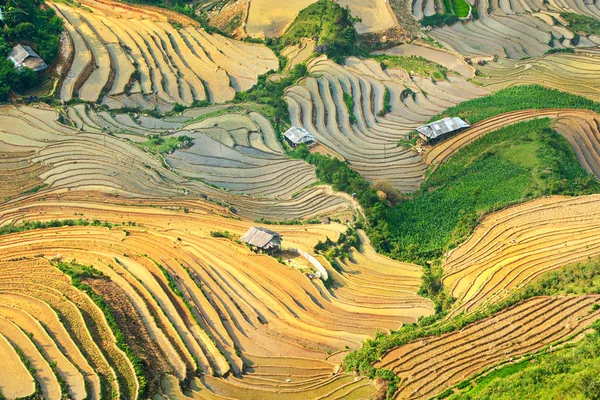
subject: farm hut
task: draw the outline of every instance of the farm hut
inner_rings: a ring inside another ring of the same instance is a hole
[[[36,72],[41,71],[48,68],[47,64],[44,61],[33,49],[29,46],[18,44],[11,51],[8,58],[10,60],[15,64],[16,68],[20,70],[24,67],[27,67],[31,69]]]
[[[316,142],[316,138],[311,134],[303,128],[293,127],[287,130],[284,134],[285,138],[294,146],[296,146],[302,143],[312,143]]]
[[[275,250],[279,250],[281,245],[281,235],[276,232],[260,227],[252,227],[239,239],[243,242],[251,246],[264,251],[270,252]]]
[[[416,129],[419,134],[420,139],[427,143],[432,143],[437,142],[461,131],[466,128],[470,127],[470,125],[458,117],[448,117],[443,119],[421,126]]]

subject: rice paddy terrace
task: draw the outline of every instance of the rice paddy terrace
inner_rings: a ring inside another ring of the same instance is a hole
[[[353,250],[351,260],[344,260],[338,287],[330,289],[266,255],[257,255],[233,240],[213,237],[212,231],[226,231],[239,236],[250,226],[250,221],[231,219],[229,211],[205,202],[152,201],[148,204],[122,199],[119,205],[92,200],[87,192],[71,192],[61,196],[42,196],[3,207],[1,224],[76,218],[103,221],[102,225],[68,226],[7,234],[0,237],[0,330],[4,338],[2,351],[19,361],[13,349],[19,349],[21,358],[36,366],[34,374],[14,363],[15,382],[29,382],[20,388],[19,396],[33,393],[35,380],[46,398],[59,398],[67,393],[73,398],[102,398],[108,394],[135,398],[146,379],[170,398],[182,397],[178,381],[189,378],[186,387],[199,399],[230,398],[365,398],[376,390],[369,380],[337,371],[336,366],[349,349],[355,349],[377,329],[395,329],[433,311],[430,301],[417,296],[421,270],[417,265],[404,264],[376,255],[365,238],[361,250]],[[284,246],[308,250],[327,237],[334,240],[346,228],[340,224],[277,226],[284,239]],[[145,378],[132,363],[131,351],[147,365]],[[97,294],[90,298],[89,287]],[[123,339],[129,346],[124,352]]]
[[[598,83],[600,76],[597,66],[600,61],[600,55],[597,49],[587,49],[571,53],[561,53],[549,54],[542,57],[522,61],[503,59],[496,62],[490,62],[477,68],[483,73],[474,79],[492,91],[520,84],[537,84],[586,97],[596,101],[600,101],[600,90]]]
[[[598,195],[570,198],[553,197],[536,200],[506,209],[484,218],[469,240],[451,252],[445,261],[443,282],[457,300],[457,306],[454,312],[471,311],[481,306],[502,300],[514,289],[530,281],[544,272],[572,263],[599,255],[598,235],[600,211]]]
[[[382,69],[380,64],[373,59],[347,58],[344,67],[324,58],[313,59],[308,64],[309,71],[316,76],[301,79],[296,86],[290,87],[286,92],[285,99],[288,104],[292,124],[304,128],[315,136],[319,142],[344,157],[350,166],[370,181],[387,180],[400,190],[407,192],[415,191],[423,179],[425,167],[420,155],[397,146],[398,141],[405,138],[417,127],[425,123],[433,116],[457,103],[488,94],[486,90],[467,82],[464,78],[452,75],[438,81],[411,75],[403,69]],[[386,93],[389,97],[390,111],[383,113]]]
[[[559,14],[563,12],[574,13],[598,19],[600,12],[597,3],[580,0],[551,2],[521,0],[513,2],[497,1],[489,1],[469,2],[469,7],[477,9],[477,20],[460,22],[447,26],[433,28],[430,35],[445,47],[464,55],[473,57],[484,56],[496,56],[518,60],[524,57],[540,57],[549,49],[575,48],[588,48],[597,46],[600,40],[597,35],[578,35]],[[416,0],[412,3],[413,16],[418,20],[422,20],[424,16],[430,16],[447,11],[440,3],[433,0]],[[473,13],[469,10],[469,17]]]
[[[387,369],[397,377],[398,391],[388,392],[388,398],[426,399],[439,395],[473,376],[580,337],[600,316],[599,295],[535,296],[492,314],[486,314],[545,273],[600,256],[600,195],[543,197],[486,214],[465,242],[422,266],[378,255],[365,231],[374,232],[373,243],[380,242],[370,216],[380,210],[361,208],[355,194],[333,192],[313,165],[292,157],[280,134],[289,124],[309,131],[319,143],[311,151],[341,159],[370,183],[387,183],[404,194],[418,191],[427,174],[468,144],[500,128],[536,118],[551,118],[553,128],[568,141],[581,166],[600,180],[600,116],[590,110],[559,108],[503,112],[435,145],[406,149],[401,146],[417,128],[451,107],[515,85],[537,84],[600,101],[598,35],[577,31],[560,14],[567,12],[599,19],[599,4],[580,0],[468,2],[469,15],[455,24],[422,30],[445,49],[408,44],[375,53],[403,57],[421,56],[437,64],[433,75],[387,65],[381,58],[340,57],[339,64],[315,53],[319,38],[296,38],[295,45],[264,44],[240,41],[204,30],[196,20],[166,9],[107,0],[48,1],[66,26],[56,95],[61,104],[0,105],[0,358],[0,398],[87,399],[130,398],[221,400],[337,399],[366,400],[381,398],[392,378],[353,372],[344,357],[400,333],[432,328],[425,336],[389,345],[368,368]],[[279,36],[309,0],[276,5],[270,0],[232,1],[230,9],[245,16],[235,36]],[[362,20],[353,21],[359,34],[380,32],[399,26],[388,1],[339,0]],[[288,78],[304,62],[309,72],[283,91],[289,117],[272,119],[272,98],[240,102],[258,82],[257,93]],[[283,235],[281,256],[257,253],[239,241],[242,234],[258,224]],[[417,22],[448,12],[441,1],[415,0],[407,6]],[[330,278],[322,281],[297,265],[290,254],[299,251],[313,253]],[[439,299],[422,297],[431,276],[439,271],[440,288],[455,300],[441,319]],[[480,315],[488,316],[449,332],[447,323]],[[279,56],[290,62],[280,71]],[[206,9],[226,2],[205,2]]]
[[[3,106],[0,110],[0,118],[4,127],[0,141],[2,145],[4,196],[13,197],[28,191],[100,190],[118,196],[147,198],[206,197],[229,204],[242,214],[256,218],[274,219],[283,218],[303,218],[351,209],[353,205],[346,197],[333,194],[330,189],[313,185],[316,181],[313,168],[303,162],[289,160],[284,156],[268,121],[258,114],[229,114],[190,123],[198,111],[190,110],[178,119],[165,121],[146,117],[132,118],[129,114],[113,115],[106,112],[97,112],[83,104],[69,108],[67,113],[78,128],[57,122],[58,114],[49,107]],[[164,157],[149,153],[134,145],[134,141],[147,141],[150,134],[156,134],[173,128],[173,136],[188,135],[195,141],[191,147],[176,151]],[[245,193],[253,196],[236,196],[230,193]],[[297,179],[296,173],[301,173],[304,179]]]
[[[59,15],[63,17],[65,27],[72,43],[72,54],[67,56],[70,67],[66,70],[60,89],[60,99],[67,101],[74,98],[92,102],[99,101],[111,108],[169,109],[174,103],[190,105],[195,101],[223,102],[232,99],[237,91],[247,90],[255,84],[258,76],[278,67],[278,61],[272,51],[262,45],[232,40],[216,34],[210,34],[198,27],[196,22],[180,15],[174,22],[172,15],[163,13],[158,9],[135,8],[115,2],[83,1],[84,7],[71,7],[62,2],[52,3]],[[182,28],[176,29],[171,22],[179,23]]]

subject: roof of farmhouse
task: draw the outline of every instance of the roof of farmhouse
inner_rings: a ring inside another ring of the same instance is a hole
[[[435,139],[448,133],[456,131],[461,129],[470,127],[470,125],[461,119],[457,117],[449,117],[421,126],[416,129],[417,131],[425,136],[430,139]]]
[[[46,64],[40,56],[29,46],[18,44],[11,51],[8,58],[14,63],[17,68],[26,67],[33,69],[36,72],[47,68]]]
[[[276,232],[260,227],[252,227],[239,239],[243,242],[256,247],[263,249],[269,249],[274,247],[278,247],[281,243],[281,235]]]
[[[293,127],[287,130],[283,135],[288,139],[294,144],[305,143],[309,141],[316,141],[316,138],[310,133],[303,128]]]

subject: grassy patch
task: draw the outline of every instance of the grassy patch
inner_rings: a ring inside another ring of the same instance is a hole
[[[373,56],[370,56],[381,63],[382,68],[401,68],[413,74],[431,78],[437,80],[445,79],[448,70],[442,66],[419,56],[402,56],[380,55]]]
[[[183,148],[189,147],[193,144],[193,140],[190,136],[186,136],[168,137],[166,138],[159,135],[151,135],[148,140],[139,144],[139,146],[148,151],[155,154],[169,154],[173,152],[178,149]]]
[[[383,116],[388,113],[391,112],[392,107],[391,102],[391,93],[387,87],[385,87],[383,103],[383,109],[379,111],[378,116]]]
[[[412,198],[387,211],[386,218],[396,245],[392,252],[395,257],[425,264],[429,260],[441,255],[444,250],[454,247],[466,239],[475,227],[478,217],[487,212],[524,199],[550,194],[579,194],[600,192],[600,183],[580,167],[570,146],[565,139],[550,128],[550,119],[538,119],[509,126],[490,133],[463,148],[428,177],[420,189]]]
[[[351,124],[355,124],[357,122],[356,117],[354,113],[354,101],[352,95],[349,94],[344,92],[343,95],[343,99],[349,114],[349,119]]]
[[[426,26],[430,26],[437,27],[447,25],[451,25],[455,23],[459,20],[457,16],[452,14],[435,14],[431,16],[425,16],[421,21],[421,25]]]
[[[452,3],[454,11],[457,17],[462,18],[466,18],[469,14],[470,7],[468,3],[464,0],[452,0]]]
[[[560,13],[561,17],[565,19],[568,22],[570,30],[578,33],[582,33],[600,35],[600,21],[594,18],[574,13]]]

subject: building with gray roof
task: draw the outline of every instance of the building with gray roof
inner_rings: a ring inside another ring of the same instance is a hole
[[[316,138],[310,133],[303,128],[293,127],[287,130],[284,134],[285,138],[290,141],[290,143],[296,146],[302,143],[311,143],[316,142]]]
[[[31,69],[36,72],[41,71],[48,68],[47,64],[44,61],[33,49],[29,46],[18,44],[11,51],[8,58],[10,60],[15,64],[16,68],[20,70],[24,67],[27,67]]]
[[[258,249],[266,251],[278,250],[281,245],[281,235],[276,232],[267,229],[262,227],[252,227],[239,239],[243,242]]]
[[[470,125],[458,117],[449,117],[421,126],[416,129],[421,139],[426,142],[436,142],[446,137],[459,132],[466,128],[470,127]]]

